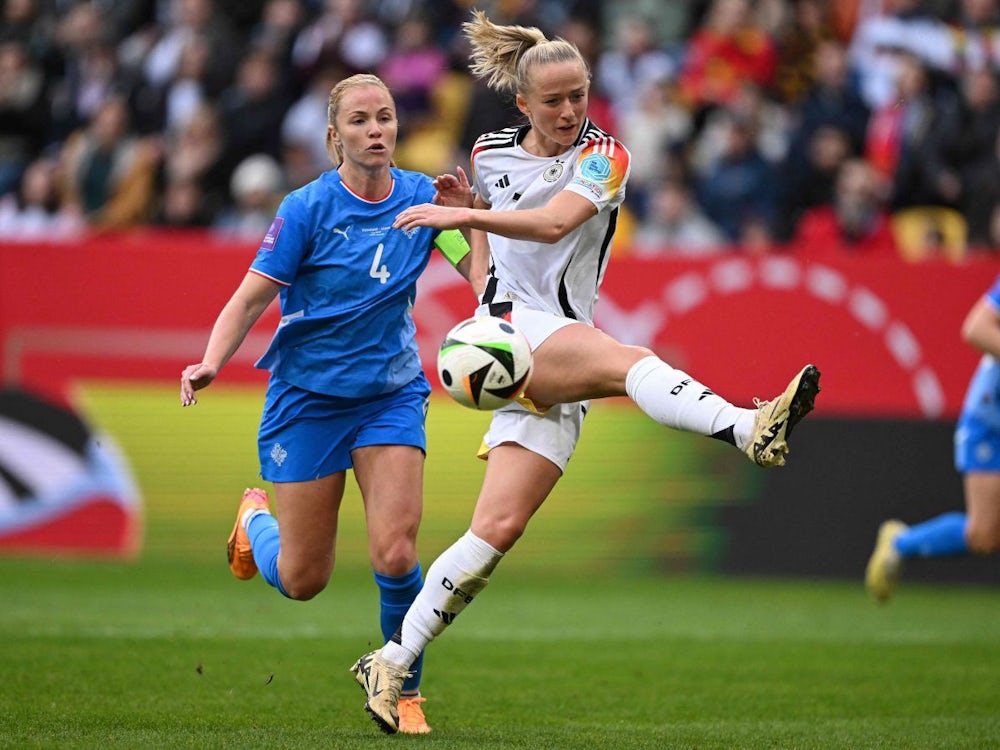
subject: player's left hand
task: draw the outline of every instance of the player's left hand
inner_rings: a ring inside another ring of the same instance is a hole
[[[439,175],[432,181],[437,193],[432,201],[435,205],[470,208],[473,204],[473,199],[470,182],[462,167],[456,166],[457,175],[447,174]]]

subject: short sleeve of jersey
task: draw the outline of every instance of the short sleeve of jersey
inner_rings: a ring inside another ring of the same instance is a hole
[[[304,255],[308,247],[310,234],[308,210],[304,202],[293,193],[285,197],[280,205],[270,227],[264,237],[251,266],[252,270],[284,286],[290,285],[296,276]]]
[[[478,196],[486,203],[490,205],[492,204],[487,186],[482,183],[479,169],[477,169],[475,160],[476,152],[474,149],[471,162],[472,174],[472,182],[471,189],[474,196]]]
[[[987,299],[997,312],[1000,313],[1000,277],[999,275],[989,290],[986,294]]]
[[[582,149],[577,159],[574,174],[565,189],[575,192],[590,200],[600,209],[612,203],[620,203],[624,197],[623,191],[630,169],[630,155],[627,149],[611,137],[602,137],[589,140]]]

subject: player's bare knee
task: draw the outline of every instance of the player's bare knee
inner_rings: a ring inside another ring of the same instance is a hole
[[[629,345],[626,347],[629,351],[633,358],[632,364],[650,356],[656,356],[654,352],[650,349],[648,347],[635,345]]]
[[[992,528],[983,528],[970,523],[966,530],[966,544],[971,552],[978,555],[992,555],[1000,551],[1000,529]]]
[[[282,580],[282,585],[289,598],[299,601],[308,601],[316,596],[326,588],[327,581],[320,580],[316,579],[312,580],[295,580],[289,583]]]
[[[314,566],[302,566],[289,569],[280,569],[280,575],[282,587],[289,598],[299,601],[306,601],[312,599],[325,589],[330,577],[331,572],[324,569],[318,569]]]
[[[615,390],[623,394],[625,393],[625,383],[629,372],[638,362],[648,357],[656,356],[654,352],[647,347],[632,345],[621,345],[620,356],[608,360],[607,365],[611,371],[607,378],[616,384]]]
[[[375,570],[386,575],[395,576],[401,576],[410,572],[416,564],[417,558],[414,543],[408,539],[399,539],[382,548],[373,551],[371,563]]]
[[[514,516],[503,516],[479,524],[473,529],[474,533],[496,549],[502,551],[508,551],[524,533],[527,521]]]

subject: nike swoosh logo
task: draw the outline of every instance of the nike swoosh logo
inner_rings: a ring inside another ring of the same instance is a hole
[[[771,426],[769,430],[762,434],[758,442],[758,446],[762,449],[766,449],[775,439],[784,422],[783,421]]]

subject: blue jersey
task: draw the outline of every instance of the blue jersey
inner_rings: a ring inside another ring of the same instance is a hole
[[[422,372],[411,311],[416,291],[416,280],[427,264],[437,229],[420,228],[406,232],[392,227],[395,216],[406,207],[431,201],[436,193],[430,178],[422,174],[392,168],[393,185],[389,196],[379,201],[367,201],[348,190],[335,170],[286,195],[250,269],[280,284],[281,320],[268,349],[256,366],[270,371],[272,375],[306,390],[337,397],[365,398],[397,390]]]
[[[1000,363],[991,355],[985,353],[969,383],[955,435],[955,463],[959,471],[1000,471]],[[984,296],[1000,314],[1000,276]]]

